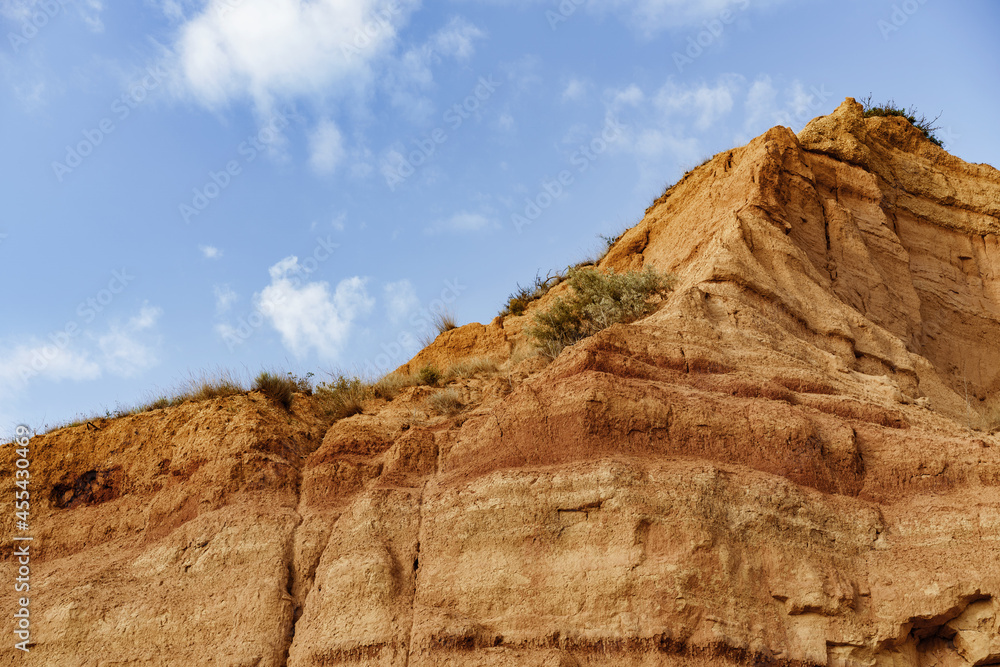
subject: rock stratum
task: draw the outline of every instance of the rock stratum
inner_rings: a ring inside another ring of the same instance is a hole
[[[12,634],[0,649],[2,664],[67,665],[397,666],[788,665],[947,667],[1000,663],[1000,171],[951,157],[902,118],[866,118],[850,98],[831,115],[815,119],[798,134],[778,126],[746,145],[717,155],[673,186],[612,247],[599,266],[620,271],[650,266],[678,275],[677,287],[654,314],[630,325],[616,325],[567,349],[551,363],[525,353],[524,325],[560,291],[557,287],[524,314],[444,332],[402,370],[492,355],[503,371],[452,381],[465,407],[453,416],[434,416],[424,405],[433,388],[418,385],[329,426],[306,396],[298,395],[288,412],[255,392],[66,429],[33,438],[32,644],[29,656],[13,649]],[[12,512],[3,515],[4,581],[14,581]],[[5,447],[4,488],[12,486],[12,448]],[[1,596],[9,626],[15,594]]]

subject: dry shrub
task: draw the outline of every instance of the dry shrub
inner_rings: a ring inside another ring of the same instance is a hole
[[[501,318],[509,315],[518,316],[523,315],[530,304],[544,296],[551,289],[565,279],[564,274],[548,274],[544,279],[536,274],[533,284],[525,287],[517,285],[517,289],[513,294],[509,295],[507,303],[500,313]]]
[[[535,314],[533,327],[526,329],[526,334],[533,339],[544,355],[554,359],[565,348],[614,324],[632,322],[654,311],[656,306],[651,300],[672,290],[675,281],[674,277],[658,273],[650,268],[620,274],[575,267],[568,270],[567,280],[572,290],[572,296],[556,298],[548,310]]]
[[[349,377],[342,374],[336,374],[330,381],[319,385],[315,391],[315,395],[323,409],[326,416],[335,421],[364,412],[364,401],[377,396],[373,386],[356,377]]]
[[[430,410],[438,414],[447,415],[453,415],[459,413],[464,406],[459,393],[456,389],[446,389],[435,393],[427,398],[427,405]]]

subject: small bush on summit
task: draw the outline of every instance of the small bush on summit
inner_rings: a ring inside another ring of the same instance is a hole
[[[943,142],[934,134],[941,128],[935,125],[940,116],[930,120],[924,115],[919,113],[914,106],[907,109],[900,107],[891,99],[881,104],[872,103],[872,96],[870,95],[861,102],[864,108],[864,118],[894,116],[903,117],[923,133],[926,138],[939,147],[943,147]]]
[[[558,297],[548,310],[534,315],[534,326],[525,331],[546,356],[554,358],[566,347],[614,324],[632,322],[652,312],[656,307],[651,298],[671,291],[676,279],[672,276],[660,274],[649,268],[640,272],[632,271],[620,274],[592,269],[572,268],[566,278],[574,293],[568,298]]]
[[[290,408],[294,392],[301,390],[296,380],[289,376],[284,376],[267,371],[262,371],[256,378],[253,389],[260,392],[270,399],[281,405],[286,409]]]

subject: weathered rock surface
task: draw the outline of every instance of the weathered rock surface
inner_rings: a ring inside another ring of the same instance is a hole
[[[299,395],[288,413],[255,393],[61,431],[33,439],[32,650],[27,660],[37,665],[545,665],[806,665],[908,667],[1000,664],[1000,312],[1000,172],[947,155],[901,118],[863,119],[859,105],[848,99],[834,114],[814,120],[797,136],[781,126],[693,171],[658,200],[600,263],[617,271],[648,266],[678,274],[678,287],[656,313],[632,325],[617,325],[566,349],[554,362],[520,358],[530,314],[444,333],[403,371],[479,355],[506,360],[501,372],[453,381],[466,407],[454,417],[430,415],[424,400],[436,389],[416,386],[327,428],[307,398]],[[4,581],[13,581],[12,517],[3,515]],[[3,664],[25,664],[10,640],[0,650]],[[9,619],[15,602],[7,594],[0,608]]]

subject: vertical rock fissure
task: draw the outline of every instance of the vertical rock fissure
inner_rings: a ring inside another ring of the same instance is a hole
[[[303,471],[300,463],[294,466],[296,473],[295,486],[296,502],[295,513],[297,521],[291,532],[286,546],[285,555],[288,570],[285,594],[292,607],[292,613],[288,629],[285,634],[285,644],[280,667],[286,667],[289,659],[291,647],[294,641],[296,625],[302,615],[304,600],[300,600],[296,597],[297,585],[300,575],[295,565],[295,548],[297,532],[303,523],[302,502],[303,504],[302,491]]]
[[[423,514],[423,509],[424,497],[428,483],[426,480],[421,488],[418,504],[418,517],[416,542],[413,566],[413,592],[411,600],[411,619],[406,646],[404,667],[408,667],[411,654],[413,651],[413,643],[414,631],[416,623],[416,602],[418,590],[418,583],[420,550],[422,538]]]

